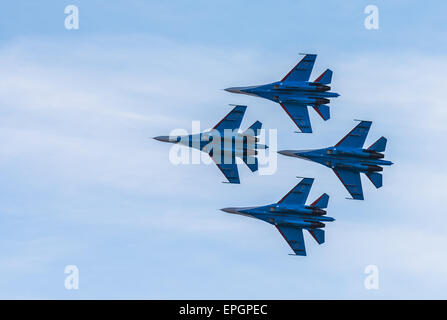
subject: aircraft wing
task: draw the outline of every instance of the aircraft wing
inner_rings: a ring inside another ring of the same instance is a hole
[[[305,256],[306,256],[305,241],[304,243],[303,230],[300,228],[288,226],[278,225],[276,227],[286,241],[295,253],[296,255]]]
[[[212,128],[216,130],[223,134],[226,129],[232,130],[239,129],[246,110],[247,106],[238,105],[229,113],[217,124]]]
[[[231,163],[224,163],[227,162],[223,160],[221,161],[217,161],[214,157],[210,155],[212,159],[213,159],[217,166],[221,171],[227,179],[229,183],[238,184],[240,183],[240,180],[238,172],[238,168],[236,162],[236,160],[233,156]],[[222,156],[222,159],[224,159],[224,156]]]
[[[354,199],[359,200],[364,200],[361,181],[360,175],[360,171],[355,171],[340,169],[333,169],[334,172]]]
[[[292,204],[305,204],[314,180],[313,178],[304,178],[277,203]]]
[[[312,133],[311,123],[309,117],[308,106],[305,104],[301,104],[286,102],[280,104],[289,116],[299,128],[303,133]]]
[[[353,129],[335,145],[336,147],[341,146],[343,147],[362,148],[366,139],[367,136],[372,123],[371,121],[362,121]]]
[[[313,68],[317,55],[315,54],[308,54],[304,56],[304,58],[280,81],[308,81],[310,77]]]

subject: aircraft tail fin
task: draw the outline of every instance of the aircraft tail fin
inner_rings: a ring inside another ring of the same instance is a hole
[[[256,136],[260,134],[259,131],[262,127],[262,123],[259,121],[257,121],[254,123],[248,128],[244,131],[243,135]]]
[[[312,236],[317,242],[319,244],[323,244],[325,241],[325,231],[321,229],[315,229],[311,230],[308,230],[309,232]]]
[[[330,84],[332,80],[332,76],[333,72],[329,69],[328,69],[322,73],[314,82],[322,84]]]
[[[310,206],[315,207],[322,209],[323,209],[327,208],[329,199],[329,195],[328,195],[325,193],[322,195],[313,202]]]
[[[251,171],[252,172],[254,172],[258,170],[258,160],[255,156],[251,156],[251,155],[249,156],[244,156],[243,159],[244,162]]]
[[[386,148],[387,140],[386,138],[382,136],[381,138],[380,138],[369,147],[368,150],[370,150],[378,152],[384,152]]]
[[[378,188],[382,187],[383,182],[383,178],[382,174],[375,172],[371,172],[373,173],[366,173],[366,175],[374,185],[377,189]]]
[[[317,113],[321,116],[322,119],[326,121],[326,120],[330,119],[330,110],[328,106],[326,105],[320,105],[316,106],[313,106],[313,107]]]

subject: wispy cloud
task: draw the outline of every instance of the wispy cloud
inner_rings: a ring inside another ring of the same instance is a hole
[[[333,62],[334,88],[343,95],[332,103],[333,119],[325,123],[313,116],[316,132],[307,136],[293,134],[293,125],[280,108],[272,103],[249,97],[232,96],[219,89],[232,85],[260,83],[274,80],[286,66],[283,61],[246,49],[184,44],[154,37],[137,35],[126,37],[84,38],[73,41],[24,38],[4,45],[0,50],[0,156],[2,187],[0,209],[7,214],[1,220],[1,229],[30,228],[37,222],[41,233],[6,233],[11,250],[2,253],[5,274],[14,275],[14,282],[3,277],[2,288],[38,285],[20,283],[18,278],[31,270],[25,266],[40,265],[40,273],[62,271],[68,255],[91,272],[89,297],[109,296],[93,278],[105,269],[116,278],[134,280],[135,263],[151,269],[141,282],[153,289],[148,295],[143,288],[126,288],[121,297],[201,297],[316,298],[321,297],[374,298],[363,286],[363,267],[376,262],[384,273],[379,297],[417,297],[401,290],[402,281],[410,279],[403,288],[422,287],[433,292],[421,293],[421,297],[437,297],[447,283],[435,280],[445,278],[447,259],[441,254],[446,237],[443,222],[443,182],[447,176],[442,162],[447,153],[442,148],[445,133],[442,85],[447,63],[444,57],[429,57],[422,61],[416,54],[347,56]],[[221,173],[212,166],[173,166],[168,160],[169,146],[150,139],[154,135],[167,134],[176,127],[190,128],[191,120],[202,120],[204,128],[212,125],[228,112],[227,103],[248,103],[247,123],[259,119],[269,128],[278,128],[280,145],[288,148],[315,147],[333,144],[353,126],[353,117],[374,120],[368,142],[383,135],[389,138],[387,156],[397,164],[385,170],[385,186],[379,192],[364,180],[366,202],[345,201],[346,192],[335,176],[323,167],[293,159],[280,158],[277,175],[261,177],[240,169],[244,184],[237,186],[222,185]],[[276,201],[294,185],[297,175],[316,176],[316,182],[311,197],[327,192],[331,194],[330,215],[338,219],[328,229],[327,243],[320,247],[309,241],[309,258],[298,259],[287,256],[289,248],[274,228],[256,221],[219,213],[218,208],[233,205],[255,205]],[[56,297],[65,293],[50,290],[41,295]],[[128,254],[138,261],[115,261]],[[189,290],[194,281],[199,283],[195,291]],[[117,269],[107,269],[108,265],[117,263]]]

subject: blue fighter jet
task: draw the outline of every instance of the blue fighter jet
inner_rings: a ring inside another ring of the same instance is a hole
[[[326,104],[330,102],[329,98],[339,97],[339,94],[328,91],[332,88],[327,84],[330,84],[332,79],[332,71],[328,69],[324,72],[313,82],[309,80],[317,55],[315,54],[306,54],[302,60],[280,81],[269,84],[245,87],[235,87],[224,89],[229,92],[250,95],[264,98],[279,103],[282,107],[303,133],[311,133],[312,131],[308,110],[308,106],[312,106],[315,110],[326,122],[330,117],[330,112],[329,108]]]
[[[200,150],[209,154],[230,183],[239,184],[240,182],[236,161],[236,157],[241,158],[247,165],[252,172],[258,171],[258,160],[256,156],[258,153],[258,149],[265,149],[269,147],[258,143],[259,139],[258,136],[262,127],[262,123],[257,121],[244,132],[239,132],[239,128],[247,107],[240,105],[236,105],[234,109],[228,114],[211,130],[196,134],[181,136],[160,136],[153,138],[159,141],[179,144]]]
[[[325,242],[325,233],[323,229],[325,226],[325,222],[330,222],[335,220],[334,218],[325,216],[329,198],[328,194],[322,194],[319,198],[309,205],[304,205],[307,199],[314,180],[313,178],[305,178],[288,193],[277,203],[256,207],[232,208],[223,208],[222,211],[246,216],[259,219],[274,225],[278,230],[290,246],[296,255],[306,256],[305,242],[303,236],[303,229],[307,230],[320,245]]]
[[[383,137],[380,138],[367,149],[362,149],[372,123],[371,121],[362,121],[334,146],[322,149],[306,150],[288,150],[278,151],[278,153],[288,156],[300,158],[316,162],[331,168],[344,185],[354,200],[364,200],[360,175],[360,172],[364,172],[377,189],[382,186],[382,176],[380,172],[384,169],[380,166],[388,166],[393,164],[391,161],[383,160],[387,139]]]

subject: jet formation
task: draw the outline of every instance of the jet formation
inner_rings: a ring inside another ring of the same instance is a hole
[[[313,107],[316,112],[326,121],[330,118],[330,109],[326,104],[330,103],[330,98],[338,97],[339,93],[329,92],[332,88],[328,86],[332,80],[332,76],[333,72],[329,69],[325,71],[317,78],[313,81],[309,81],[317,55],[315,54],[306,54],[302,60],[280,81],[267,84],[243,87],[232,87],[224,90],[233,93],[244,94],[264,98],[280,104],[281,106],[303,133],[312,133],[312,129],[308,110],[308,106]]]
[[[354,200],[364,200],[360,173],[364,173],[377,188],[383,187],[382,166],[391,166],[393,162],[383,159],[387,141],[386,137],[381,137],[368,148],[363,147],[371,126],[372,121],[360,121],[360,123],[335,145],[326,148],[307,150],[287,150],[277,151],[282,155],[299,158],[319,163],[332,169]],[[313,81],[309,81],[317,55],[308,54],[280,81],[262,85],[226,88],[225,91],[260,97],[279,103],[289,116],[303,133],[313,133],[308,110],[309,105],[326,121],[330,118],[329,102],[331,98],[339,97],[338,93],[330,92],[333,73],[329,68]],[[239,184],[240,180],[236,158],[242,159],[253,173],[258,170],[258,151],[269,147],[259,143],[259,137],[262,126],[261,122],[257,121],[242,133],[239,129],[247,107],[242,105],[236,105],[232,111],[210,130],[196,134],[177,136],[160,136],[153,138],[159,141],[177,144],[197,149],[208,154],[214,161],[230,184]],[[232,207],[220,209],[225,212],[259,219],[275,226],[293,250],[295,255],[306,256],[306,251],[303,230],[307,230],[319,244],[325,243],[325,223],[334,221],[334,218],[326,216],[329,196],[325,193],[309,205],[305,205],[314,180],[313,178],[304,178],[296,186],[277,203],[252,207]]]

